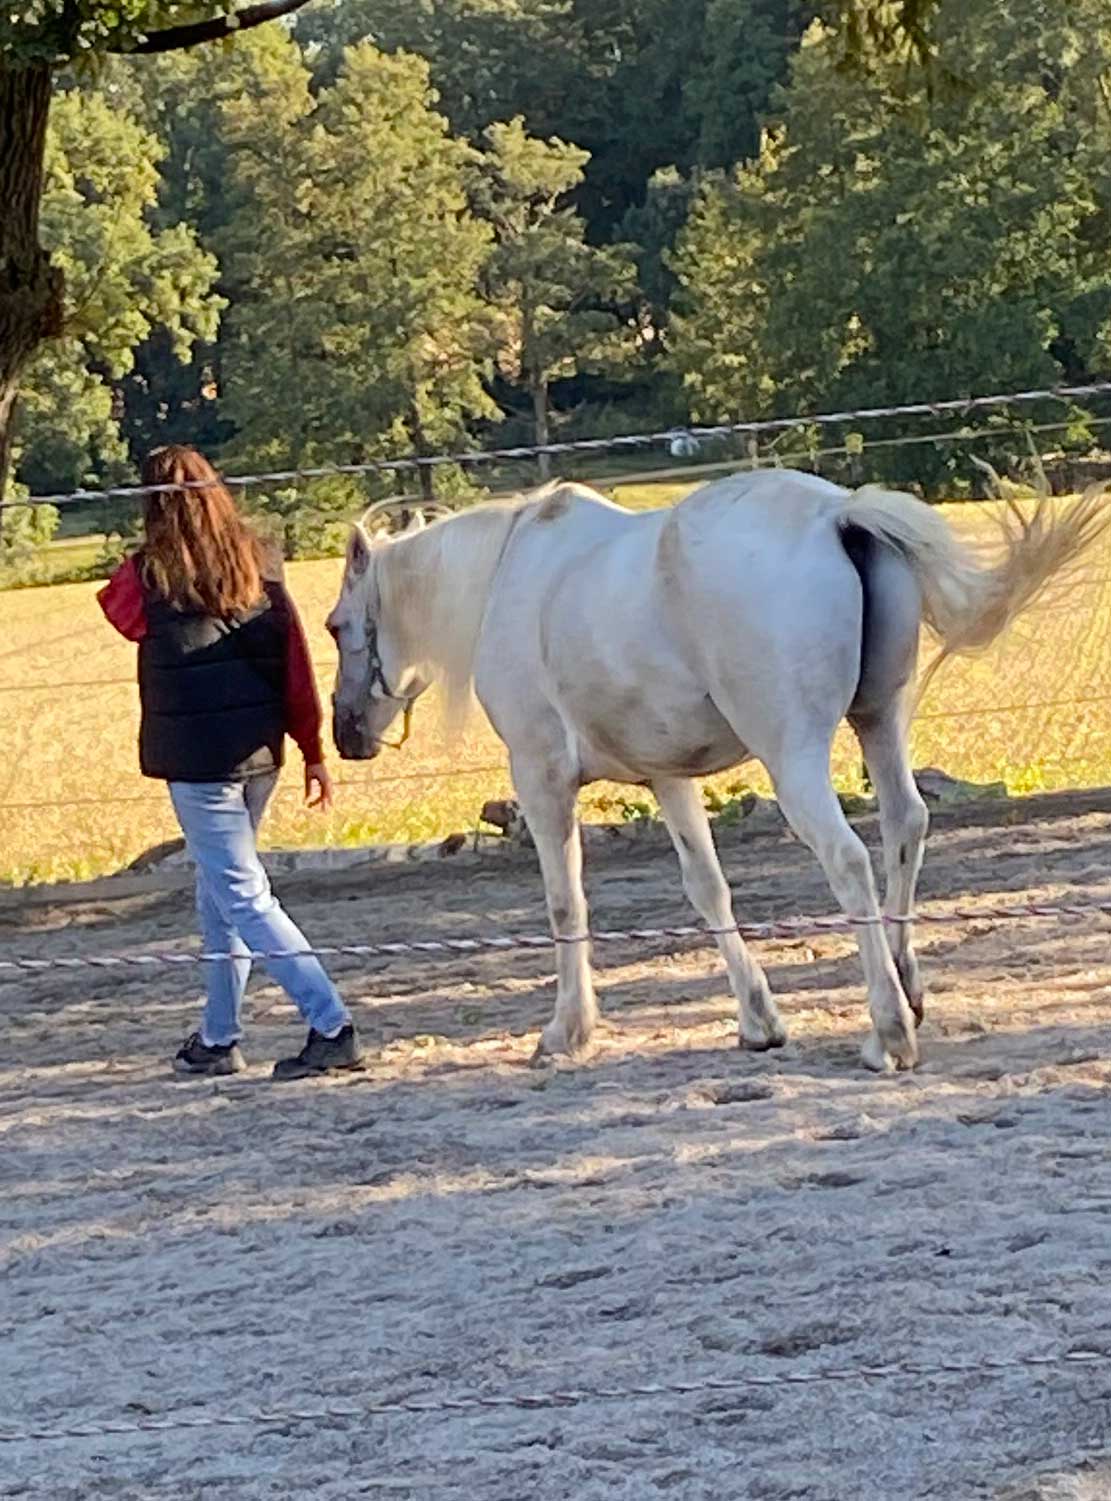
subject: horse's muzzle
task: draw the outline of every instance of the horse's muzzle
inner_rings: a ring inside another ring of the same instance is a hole
[[[371,735],[364,717],[336,708],[333,713],[333,737],[336,748],[341,759],[367,761],[376,758],[382,750],[381,742]]]

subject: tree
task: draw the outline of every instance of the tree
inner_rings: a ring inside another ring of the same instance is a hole
[[[828,19],[840,26],[843,38],[843,56],[857,63],[871,51],[889,57],[905,54],[921,64],[928,63],[935,50],[934,28],[941,0],[830,0],[825,9]]]
[[[137,348],[159,328],[176,358],[187,360],[194,341],[214,335],[220,303],[210,290],[217,270],[214,259],[201,250],[191,229],[177,223],[156,231],[147,218],[158,196],[160,144],[99,91],[71,89],[55,99],[48,136],[41,235],[66,285],[62,336],[44,347],[27,372],[21,419],[22,476],[35,488],[85,483],[124,458],[114,385],[133,368]]]
[[[769,134],[758,162],[702,195],[676,257],[682,312],[675,329],[675,353],[699,417],[913,401],[935,391],[947,394],[1050,384],[1078,371],[1078,351],[1096,348],[1098,313],[1111,286],[1108,199],[1099,200],[1111,128],[1100,85],[1111,78],[1111,24],[1099,0],[1080,0],[1066,12],[1036,0],[1017,0],[1005,18],[990,0],[944,0],[933,24],[938,61],[957,86],[934,92],[893,63],[875,63],[864,77],[847,75],[828,34],[816,29],[795,62],[780,129]],[[938,479],[944,460],[916,449],[913,463],[887,472]]]
[[[569,140],[590,154],[575,200],[594,240],[612,240],[629,210],[639,206],[652,173],[672,166],[687,176],[696,168],[728,167],[755,153],[772,88],[785,80],[787,62],[808,22],[821,14],[837,32],[839,57],[865,67],[876,55],[927,59],[932,48],[930,24],[936,0],[341,0],[326,11],[308,11],[298,29],[322,47],[322,70],[334,69],[342,44],[367,37],[385,51],[413,51],[428,58],[433,82],[454,130],[477,144],[489,124],[520,116],[531,135]]]
[[[654,169],[673,164],[685,168],[691,164],[699,126],[684,105],[684,81],[700,57],[700,24],[707,0],[415,0],[345,0],[337,15],[341,35],[367,35],[385,50],[415,51],[429,58],[432,79],[453,129],[477,145],[489,125],[520,117],[530,135],[571,141],[586,152],[585,170],[575,187],[575,203],[587,220],[591,239],[612,239],[625,212],[643,196],[644,186]],[[310,13],[304,31],[326,45],[332,22]]]
[[[671,253],[688,220],[699,193],[701,174],[685,177],[674,167],[657,170],[648,182],[643,203],[629,210],[622,221],[622,238],[633,246],[637,268],[638,287],[648,310],[647,314],[655,341],[666,326],[676,282]]]
[[[558,140],[543,141],[527,136],[520,118],[488,127],[475,196],[477,207],[493,228],[495,245],[485,272],[488,296],[500,315],[498,366],[503,376],[525,388],[532,406],[535,442],[542,445],[550,442],[550,388],[553,381],[586,369],[607,367],[629,349],[630,330],[616,308],[632,298],[636,270],[628,247],[620,245],[597,247],[586,244],[582,218],[562,203],[581,179],[587,153]],[[541,456],[539,468],[544,478],[551,472],[548,456]]]
[[[696,63],[689,68],[683,87],[683,106],[692,118],[692,156],[700,169],[728,169],[759,154],[761,130],[776,88],[787,81],[789,63],[820,6],[803,0],[707,0]]]
[[[467,420],[498,415],[481,382],[490,346],[490,327],[478,288],[490,231],[468,211],[465,178],[472,152],[448,134],[445,120],[432,108],[426,65],[415,57],[386,56],[366,43],[350,49],[338,80],[315,97],[293,46],[281,71],[259,76],[256,88],[224,103],[222,127],[231,152],[231,187],[240,207],[217,238],[227,278],[240,290],[227,320],[222,364],[225,408],[237,425],[236,449],[254,460],[304,466],[336,452],[355,463],[400,448],[427,452],[462,439]]]
[[[304,61],[284,26],[261,27],[218,47],[193,49],[163,57],[155,69],[145,59],[114,59],[99,72],[98,85],[117,107],[128,110],[159,138],[162,155],[158,201],[148,212],[148,220],[159,229],[188,222],[206,250],[220,260],[225,249],[224,236],[231,221],[249,208],[233,185],[233,148],[224,129],[223,108],[229,100],[248,96],[266,110],[271,92],[281,93],[280,79],[286,77],[289,87],[303,86],[307,76]],[[224,341],[219,330],[212,339],[195,340],[189,359],[182,360],[165,334],[157,332],[136,350],[134,369],[116,386],[121,429],[131,452],[143,452],[155,442],[190,441],[209,451],[225,447],[235,433],[216,396],[223,388]],[[228,305],[237,304],[245,293],[221,263],[217,290]],[[270,122],[275,134],[275,151],[283,149],[277,135],[287,123],[278,110]]]
[[[309,13],[303,32],[324,44],[324,68],[339,36],[367,36],[386,51],[413,51],[429,59],[432,80],[454,131],[479,145],[488,126],[520,116],[531,135],[572,141],[586,152],[585,171],[576,185],[575,200],[595,239],[611,239],[626,210],[641,199],[647,178],[658,166],[690,164],[698,127],[683,106],[684,78],[697,58],[700,19],[707,0],[414,0],[345,0],[335,17]]]
[[[546,118],[566,107],[567,95],[582,56],[582,42],[568,0],[343,0],[327,12],[311,11],[299,22],[298,33],[320,49],[318,72],[327,81],[337,76],[347,46],[367,39],[383,52],[418,54],[428,62],[432,81],[453,131],[477,143],[488,123],[518,114]],[[535,68],[536,57],[544,56],[545,68]]]
[[[54,71],[77,60],[91,62],[110,53],[155,54],[210,42],[299,10],[308,0],[263,0],[237,12],[227,0],[183,4],[181,0],[27,0],[0,13],[0,202],[5,206],[0,221],[0,498],[4,492],[11,455],[13,410],[21,377],[42,343],[64,332],[64,276],[40,241],[39,226],[44,184],[47,131]]]

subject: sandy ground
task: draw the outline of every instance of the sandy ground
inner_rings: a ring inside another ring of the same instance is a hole
[[[69,1498],[483,1497],[491,1501],[749,1497],[772,1501],[1103,1501],[1111,1496],[1111,961],[1107,920],[1001,923],[985,919],[927,932],[923,946],[933,993],[919,1072],[885,1080],[862,1072],[863,999],[852,945],[840,937],[759,946],[793,1035],[783,1053],[762,1058],[737,1051],[731,1001],[714,953],[673,944],[598,950],[606,1025],[587,1063],[536,1072],[525,1065],[553,997],[546,954],[335,966],[371,1050],[368,1072],[336,1083],[269,1084],[267,1062],[300,1044],[298,1021],[263,978],[252,991],[247,1075],[224,1081],[174,1081],[166,1060],[195,1017],[195,972],[51,974],[0,986],[3,1270],[0,1280],[0,1431],[177,1412],[233,1412],[412,1396],[518,1392],[1094,1349],[1110,1358],[1092,1367],[710,1393],[507,1412],[427,1415],[0,1444],[0,1495]],[[538,927],[540,880],[526,856],[479,867],[420,867],[286,881],[286,903],[318,942]],[[1086,800],[947,818],[933,837],[924,901],[985,902],[1009,893],[1111,898],[1111,819]],[[0,914],[0,941],[14,952],[62,955],[189,942],[186,899],[164,896]],[[590,878],[596,926],[689,920],[669,853],[648,845],[593,858]],[[729,842],[723,850],[744,918],[830,910],[810,855],[786,838]]]

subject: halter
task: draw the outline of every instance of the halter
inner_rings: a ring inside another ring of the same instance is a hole
[[[414,699],[400,695],[392,691],[386,678],[378,643],[378,627],[368,614],[365,623],[368,658],[367,692],[369,696],[377,686],[382,696],[403,705],[403,725],[400,739],[396,741],[380,739],[378,743],[389,748],[400,750],[410,738]]]

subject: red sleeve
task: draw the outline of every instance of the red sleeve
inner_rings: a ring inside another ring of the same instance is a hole
[[[128,640],[139,642],[146,636],[147,624],[143,594],[135,558],[131,556],[111,576],[108,583],[97,593],[97,600],[108,621]]]
[[[285,692],[286,729],[298,746],[307,766],[323,763],[324,755],[321,739],[322,712],[305,634],[294,604],[287,594],[289,625]]]

